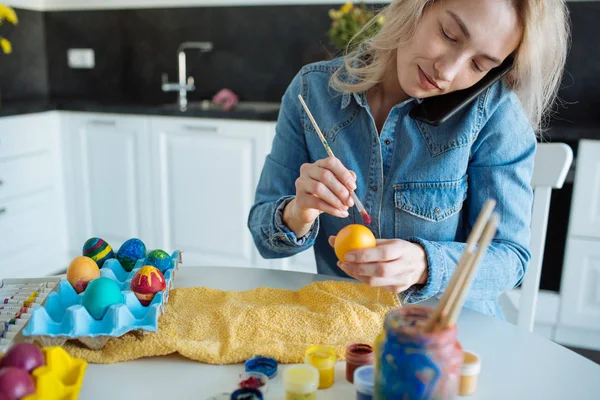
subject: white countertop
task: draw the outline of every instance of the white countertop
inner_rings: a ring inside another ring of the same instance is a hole
[[[477,392],[470,399],[600,399],[600,366],[571,351],[540,336],[519,330],[515,326],[466,309],[461,314],[458,323],[459,339],[464,349],[477,353],[483,359]],[[243,364],[216,366],[201,364],[176,355],[105,365],[89,364],[80,395],[81,400],[154,399],[203,400],[212,395],[235,390],[239,373],[244,371]],[[314,281],[333,279],[332,277],[287,271],[237,268],[181,267],[175,278],[175,287],[206,286],[226,290],[244,290],[260,287],[282,288],[295,290]],[[334,387],[317,392],[317,399],[355,399],[355,389],[344,378],[345,362],[337,362]],[[281,371],[289,366],[280,365],[280,372],[271,383],[265,400],[285,399],[281,383]]]

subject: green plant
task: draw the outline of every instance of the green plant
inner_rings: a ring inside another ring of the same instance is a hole
[[[351,2],[348,2],[337,10],[333,9],[329,9],[329,15],[332,21],[329,31],[329,37],[333,45],[342,50],[346,49],[350,52],[364,40],[374,35],[379,29],[384,22],[384,17],[380,16],[376,22],[355,38],[354,37],[376,14],[367,8],[364,2],[355,5]]]
[[[15,25],[19,22],[16,14],[14,10],[10,7],[0,4],[0,30],[7,22]],[[10,54],[12,51],[12,46],[10,41],[4,37],[0,35],[0,47],[5,54]]]

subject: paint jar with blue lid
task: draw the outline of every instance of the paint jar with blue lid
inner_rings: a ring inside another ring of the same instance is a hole
[[[278,363],[274,358],[261,356],[254,356],[246,361],[245,366],[245,372],[259,372],[265,374],[269,379],[273,379],[277,375],[278,369]]]
[[[242,388],[235,391],[231,394],[230,400],[263,400],[263,396],[261,392],[257,389],[251,388]]]
[[[353,378],[355,387],[357,392],[356,400],[372,400],[373,396],[374,386],[374,369],[373,365],[365,365],[357,368],[354,372]]]

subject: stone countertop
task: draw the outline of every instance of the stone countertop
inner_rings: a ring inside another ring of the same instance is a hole
[[[191,117],[250,120],[261,121],[276,121],[278,114],[278,105],[273,103],[240,103],[240,108],[230,111],[224,111],[213,105],[197,103],[191,103],[189,109],[183,112],[174,104],[161,105],[147,104],[99,102],[84,100],[41,100],[37,101],[25,101],[3,102],[0,106],[0,117],[21,115],[55,110],[68,111],[124,114],[133,115],[145,115]]]
[[[278,116],[278,105],[274,103],[240,103],[240,108],[233,111],[224,111],[215,106],[200,102],[190,103],[189,109],[184,112],[180,111],[175,103],[164,105],[111,102],[100,102],[85,100],[41,100],[33,101],[3,102],[0,106],[0,117],[28,114],[53,110],[141,115],[171,116],[188,117],[230,119],[265,121],[276,121]],[[593,139],[600,140],[600,123],[580,123],[561,121],[554,121],[543,135],[542,141],[555,142],[576,142],[582,139]]]

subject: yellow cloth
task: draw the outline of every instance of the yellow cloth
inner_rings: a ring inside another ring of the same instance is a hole
[[[384,318],[388,311],[400,306],[397,295],[362,284],[350,282],[325,281],[312,283],[296,291],[267,288],[259,288],[241,292],[218,290],[204,287],[182,288],[172,290],[157,332],[143,335],[132,333],[110,340],[102,350],[91,350],[70,342],[64,346],[73,357],[81,358],[93,363],[111,363],[151,356],[167,355],[176,352],[187,358],[210,364],[227,364],[243,362],[255,354],[273,357],[282,363],[302,363],[305,350],[311,345],[320,344],[333,346],[336,350],[338,358],[342,358],[346,345],[357,342],[372,343],[381,330]]]

